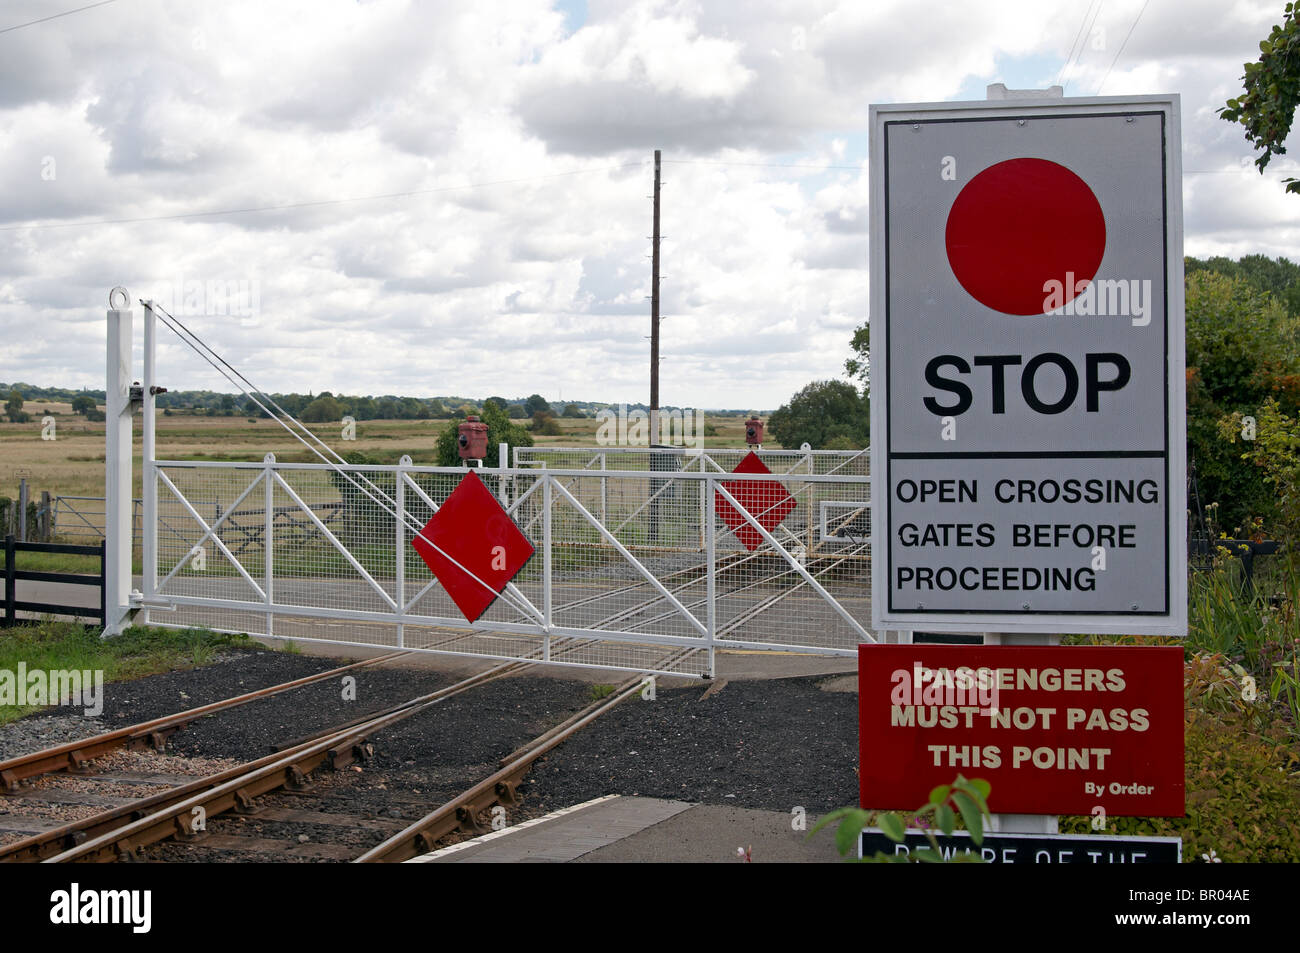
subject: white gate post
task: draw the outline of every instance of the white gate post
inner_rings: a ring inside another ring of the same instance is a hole
[[[127,289],[118,286],[110,292],[107,317],[106,392],[106,456],[105,477],[106,549],[105,636],[119,634],[129,618],[132,574],[133,524],[131,371],[133,356],[133,311]]]
[[[405,548],[406,544],[405,497],[406,467],[412,465],[412,458],[408,455],[404,455],[400,458],[395,475],[395,490],[394,494],[395,510],[395,573],[394,594],[397,605],[396,648],[405,648],[405,631],[403,618],[405,614],[406,601],[405,578]]]
[[[156,376],[156,318],[151,301],[145,301],[143,310],[144,336],[142,390],[142,530],[141,535],[144,608],[141,615],[142,624],[150,622],[148,602],[155,597],[157,585],[157,481],[155,468],[156,446],[155,392]]]
[[[543,661],[550,661],[551,652],[553,617],[553,599],[552,576],[553,569],[552,548],[553,544],[552,533],[552,479],[548,473],[543,472],[543,565],[542,569],[543,581],[543,626],[545,630],[543,648]]]
[[[706,557],[706,619],[708,655],[708,677],[713,678],[716,674],[716,650],[717,616],[716,577],[716,495],[714,491],[714,478],[708,474],[701,483],[702,489],[708,494],[705,503],[706,516],[704,529]]]

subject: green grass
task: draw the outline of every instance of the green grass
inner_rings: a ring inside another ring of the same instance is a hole
[[[607,697],[615,691],[615,686],[608,684],[592,684],[590,691],[592,701],[598,701]]]
[[[1241,719],[1196,709],[1187,711],[1185,731],[1187,816],[1179,818],[1109,818],[1105,834],[1182,837],[1184,862],[1198,863],[1211,852],[1223,862],[1271,862],[1294,863],[1300,861],[1300,822],[1294,808],[1300,800],[1300,766],[1294,749],[1278,743],[1284,731],[1276,722],[1258,733]],[[1061,833],[1084,834],[1091,833],[1091,817],[1061,817]]]
[[[126,680],[178,669],[188,669],[209,663],[221,648],[252,645],[247,636],[223,634],[198,629],[176,630],[132,626],[119,636],[105,640],[100,638],[98,630],[73,623],[47,621],[0,630],[0,670],[16,672],[19,662],[25,663],[27,670],[103,670],[105,682]],[[0,725],[38,710],[40,706],[0,705]]]
[[[1288,576],[1260,581],[1253,593],[1243,588],[1240,582],[1240,573],[1235,560],[1226,566],[1192,574],[1189,583],[1189,627],[1187,643],[1188,650],[1222,654],[1256,672],[1269,662],[1269,647],[1281,645],[1296,638],[1295,604],[1297,591],[1294,578]],[[1280,597],[1275,600],[1269,600],[1270,593]]]
[[[85,574],[98,574],[100,569],[100,560],[98,556],[69,555],[60,553],[20,552],[14,554],[17,570]]]

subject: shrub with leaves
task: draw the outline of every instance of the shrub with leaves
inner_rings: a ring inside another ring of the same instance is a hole
[[[959,815],[975,846],[982,845],[985,819],[991,820],[987,803],[990,785],[982,779],[967,780],[959,774],[951,785],[941,785],[931,790],[928,802],[906,819],[895,813],[878,813],[860,808],[842,808],[825,815],[807,836],[812,836],[824,827],[838,821],[835,837],[837,850],[845,859],[857,861],[855,854],[861,832],[873,823],[893,842],[903,844],[908,827],[921,827],[930,843],[930,847],[922,847],[903,854],[888,855],[879,851],[872,857],[860,858],[862,862],[893,863],[982,862],[980,855],[971,853],[954,853],[946,860],[934,832],[936,828],[945,835],[951,835],[956,828]]]
[[[1257,62],[1244,64],[1243,94],[1228,101],[1219,111],[1222,119],[1240,124],[1245,128],[1247,140],[1257,149],[1263,150],[1254,162],[1262,173],[1273,156],[1285,154],[1285,142],[1290,131],[1295,111],[1300,102],[1300,22],[1295,17],[1295,4],[1288,2],[1285,6],[1282,24],[1274,25],[1268,37],[1260,42],[1261,56]],[[1283,180],[1288,192],[1300,193],[1300,180],[1289,178]]]

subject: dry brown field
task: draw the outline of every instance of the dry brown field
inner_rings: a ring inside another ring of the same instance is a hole
[[[23,407],[33,417],[27,424],[0,423],[0,496],[16,497],[20,478],[26,478],[34,499],[44,490],[54,495],[100,497],[104,496],[105,423],[92,423],[70,412],[69,404],[32,400]],[[266,453],[275,453],[279,461],[308,462],[316,459],[275,421],[251,418],[194,416],[178,413],[168,417],[160,412],[157,418],[157,447],[159,459],[206,460],[261,460]],[[357,422],[354,442],[341,440],[341,424],[312,424],[310,428],[341,455],[357,450],[384,463],[395,463],[405,453],[417,464],[433,465],[437,436],[451,421],[374,420]],[[563,435],[533,437],[538,446],[595,445],[597,422],[594,418],[561,420]],[[705,417],[717,434],[703,438],[706,448],[744,447],[744,415]],[[55,440],[43,440],[41,421],[47,410],[55,415]],[[135,495],[140,496],[140,419],[137,415],[134,428],[137,459]]]

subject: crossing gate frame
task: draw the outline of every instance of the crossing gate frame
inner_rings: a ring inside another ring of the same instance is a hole
[[[134,395],[128,381],[133,314],[128,301],[109,300],[107,505],[109,575],[107,634],[135,621],[174,627],[197,626],[291,640],[711,678],[718,648],[854,657],[859,643],[877,641],[870,629],[870,481],[863,452],[766,451],[773,474],[735,474],[721,464],[734,450],[683,456],[684,470],[637,465],[627,448],[599,448],[601,468],[537,466],[544,454],[516,454],[516,465],[476,471],[537,552],[476,622],[467,621],[410,545],[465,475],[465,468],[413,467],[408,456],[395,466],[283,463],[268,454],[262,462],[228,463],[158,459],[154,415],[156,317],[148,301],[144,309],[144,374]],[[144,410],[142,577],[132,586],[129,523],[131,413],[136,405]],[[751,501],[784,498],[792,499],[778,523]]]

